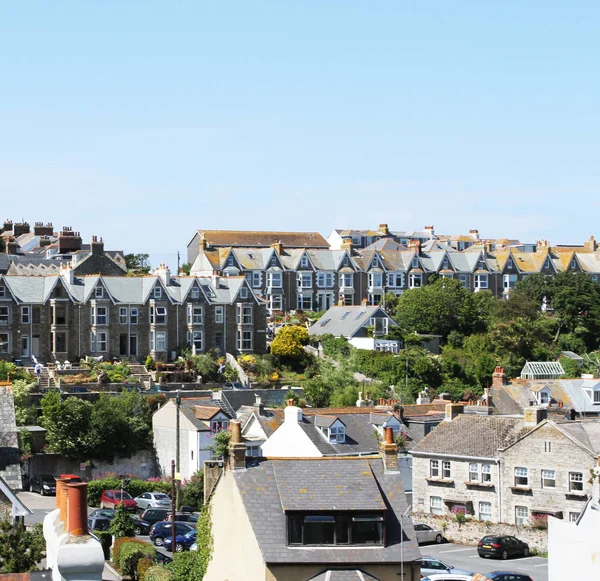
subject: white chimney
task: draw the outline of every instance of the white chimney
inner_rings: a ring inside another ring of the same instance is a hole
[[[297,423],[301,422],[303,418],[303,414],[301,408],[292,405],[288,405],[284,411],[284,419],[285,423]]]

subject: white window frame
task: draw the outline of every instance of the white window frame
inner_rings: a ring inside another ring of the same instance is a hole
[[[165,352],[167,349],[167,340],[166,331],[162,330],[158,330],[150,329],[150,350],[157,352]]]
[[[99,285],[95,287],[95,297],[96,299],[100,299],[104,298],[104,290],[102,286]]]
[[[463,273],[459,274],[459,281],[462,287],[465,288],[469,288],[469,275],[467,274]]]
[[[491,475],[491,465],[489,464],[482,464],[481,467],[481,481],[485,483],[491,483],[492,478]]]
[[[312,282],[312,273],[308,272],[297,272],[297,289],[311,289],[313,285]]]
[[[444,512],[444,507],[442,497],[436,496],[430,496],[430,514],[438,515],[442,515]]]
[[[344,426],[332,426],[329,430],[329,442],[334,444],[339,443],[345,443],[345,430]]]
[[[469,481],[472,482],[479,482],[480,480],[480,465],[476,463],[470,463],[469,466]]]
[[[107,331],[92,331],[90,338],[90,348],[91,352],[100,353],[104,353],[108,352],[108,347],[109,335]]]
[[[404,285],[404,273],[391,272],[393,273],[388,272],[386,276],[386,286],[394,288],[402,288]]]
[[[200,290],[197,286],[193,286],[191,289],[191,297],[192,299],[196,299],[200,298]]]
[[[187,310],[187,323],[189,326],[196,325],[202,325],[204,321],[203,314],[203,306],[191,303],[188,303]]]
[[[122,325],[126,325],[128,322],[128,311],[127,307],[119,307],[119,323]]]
[[[569,522],[577,522],[581,514],[581,512],[569,512]]]
[[[0,325],[5,326],[6,326],[10,325],[11,321],[11,313],[10,306],[6,305],[0,305]]]
[[[130,324],[133,325],[137,325],[139,320],[139,316],[140,312],[138,307],[131,307],[130,310]]]
[[[354,273],[340,273],[339,276],[339,286],[342,288],[353,288],[353,282]]]
[[[158,306],[154,306],[150,305],[150,324],[167,324],[167,311],[166,307]]]
[[[474,288],[477,289],[481,290],[489,288],[488,287],[488,274],[475,274],[474,277]]]
[[[153,298],[156,299],[161,299],[162,297],[162,288],[158,285],[154,287],[153,292]]]
[[[7,354],[11,352],[11,333],[7,331],[2,331],[0,334],[0,353]]]
[[[0,298],[5,298],[6,296],[6,288],[4,285],[0,285]]]
[[[529,509],[525,506],[515,506],[515,524],[518,526],[526,526],[529,522]]]
[[[303,255],[300,260],[300,268],[308,268],[309,266],[309,260],[307,256],[305,255]]]
[[[442,475],[443,479],[451,479],[452,477],[451,462],[447,460],[443,460],[445,461],[442,461]]]
[[[492,517],[492,506],[491,502],[487,501],[479,501],[479,521],[491,521]],[[490,511],[483,510],[484,507]]]
[[[312,311],[313,306],[313,297],[312,293],[303,293],[297,293],[297,310]]]
[[[278,294],[271,294],[273,295],[269,295],[269,306],[270,310],[282,310],[283,303],[282,300],[282,295]]]
[[[529,479],[528,468],[524,467],[514,467],[514,486],[529,487]]]
[[[220,324],[224,323],[224,307],[222,306],[216,306],[215,309],[215,323]]]
[[[375,272],[368,272],[368,284],[369,288],[383,288],[383,274]]]
[[[203,352],[203,331],[199,330],[192,331],[188,331],[188,346],[195,346],[196,352]]]
[[[541,469],[541,487],[544,489],[556,489],[556,471],[551,469]]]
[[[103,305],[101,306],[96,305],[92,305],[92,311],[91,309],[92,317],[92,325],[97,326],[103,326],[109,324],[109,311],[108,307]],[[99,314],[102,309],[103,314]]]
[[[423,283],[423,275],[420,273],[415,273],[411,272],[409,275],[409,288],[411,289],[418,288],[422,287]]]
[[[583,492],[583,472],[569,472],[569,491],[574,492]]]
[[[269,271],[267,274],[267,286],[271,288],[282,288],[282,271]]]
[[[31,310],[29,306],[22,306],[21,309],[21,324],[30,324],[31,320]]]
[[[432,460],[434,459],[430,460],[430,478],[440,478],[440,461],[438,460]]]
[[[411,267],[414,268],[419,268],[419,260],[417,256],[416,255],[412,257],[411,263]]]
[[[262,284],[262,272],[260,271],[252,271],[252,287],[255,288],[260,288]]]
[[[246,286],[243,286],[240,290],[240,298],[245,299],[249,298],[248,297],[248,290]]]
[[[333,288],[334,284],[333,272],[321,271],[317,273],[317,288]]]
[[[517,282],[518,278],[516,274],[504,274],[503,277],[503,286],[504,290],[510,290],[514,288]]]
[[[237,341],[238,351],[251,351],[253,347],[252,348],[253,342],[253,332],[250,330],[246,330],[242,329],[237,331]]]

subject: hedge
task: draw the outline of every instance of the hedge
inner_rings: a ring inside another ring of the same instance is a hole
[[[163,566],[156,565],[149,568],[146,572],[144,579],[144,581],[171,581],[172,575],[170,571]]]
[[[88,482],[88,505],[92,507],[96,507],[100,505],[100,499],[101,495],[104,490],[121,490],[122,479],[114,477],[99,479]],[[171,494],[171,483],[167,481],[148,481],[137,479],[131,479],[126,491],[134,498],[145,492],[162,492],[166,494]]]
[[[154,565],[153,561],[148,557],[144,557],[139,559],[137,563],[136,570],[136,576],[139,581],[144,581],[146,576],[147,571]]]
[[[126,540],[117,547],[117,543],[120,539],[115,542],[115,548],[113,551],[113,561],[121,573],[130,577],[132,581],[136,581],[137,577],[137,566],[139,561],[146,557],[152,560],[155,558],[156,550],[151,544],[135,539],[124,537]]]
[[[110,551],[112,544],[112,535],[107,531],[92,531],[96,536],[100,542],[103,549],[105,560],[110,560]]]

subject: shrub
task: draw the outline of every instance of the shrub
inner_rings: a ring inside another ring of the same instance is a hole
[[[145,362],[145,366],[148,370],[152,370],[155,369],[155,362],[151,355],[148,355]]]
[[[149,568],[146,572],[144,577],[144,581],[172,581],[172,574],[170,570],[162,566],[155,565]]]
[[[222,430],[214,436],[214,443],[212,447],[213,453],[216,458],[221,457],[226,458],[228,455],[228,447],[231,436],[231,432],[227,430]]]
[[[166,494],[171,494],[171,484],[170,480],[154,479],[144,480],[132,478],[126,489],[134,498],[145,492],[162,492]],[[99,506],[101,494],[105,490],[120,490],[122,482],[121,479],[114,476],[104,478],[90,481],[88,484],[88,506]]]
[[[119,554],[119,561],[115,563],[122,574],[130,577],[131,581],[137,581],[137,567],[138,563],[141,559],[146,558],[151,562],[155,557],[156,551],[152,545],[138,540],[134,540],[123,544],[120,549]]]
[[[148,557],[143,557],[138,560],[136,570],[136,576],[139,581],[144,581],[147,572],[153,565],[153,561]]]
[[[202,509],[204,498],[204,475],[202,469],[197,472],[188,480],[184,484],[181,490],[181,501],[183,505],[191,506],[198,510]]]
[[[134,535],[135,528],[135,524],[132,518],[128,513],[124,505],[125,504],[119,504],[116,509],[115,515],[110,524],[109,532],[116,538],[131,537]]]
[[[170,570],[172,575],[171,579],[174,581],[188,581],[194,579],[202,579],[204,575],[198,575],[198,568],[199,556],[198,552],[190,551],[191,552],[175,553],[173,556],[173,561],[165,567]]]
[[[548,515],[544,514],[534,514],[530,517],[529,522],[531,528],[538,530],[546,530],[548,527]]]
[[[112,536],[110,532],[106,531],[94,531],[94,533],[99,540],[101,544],[104,554],[105,560],[110,560],[110,551],[112,544]]]

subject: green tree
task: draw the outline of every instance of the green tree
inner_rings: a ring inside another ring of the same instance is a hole
[[[188,262],[184,263],[180,266],[180,273],[182,273],[187,276],[189,276],[191,271],[192,264]]]
[[[17,426],[34,425],[37,421],[37,410],[31,398],[31,393],[37,384],[23,379],[13,381],[12,386],[16,420]]]
[[[197,510],[201,509],[204,503],[204,476],[203,469],[201,469],[193,474],[191,478],[185,482],[181,490],[181,501],[182,505],[192,506]]]
[[[129,537],[133,537],[135,532],[135,523],[125,507],[122,503],[117,506],[114,517],[110,524],[109,532],[116,538]]]
[[[41,399],[42,415],[42,426],[47,430],[46,437],[47,446],[52,451],[77,460],[88,460],[93,444],[93,437],[89,429],[92,415],[92,405],[82,399],[70,397],[63,401],[59,392],[49,392]]]
[[[141,276],[142,275],[148,274],[151,268],[151,265],[149,261],[149,254],[145,254],[141,253],[137,254],[130,253],[125,255],[125,260],[127,268],[130,274]]]
[[[0,521],[0,572],[4,574],[13,573],[24,573],[36,569],[36,564],[45,557],[45,542],[43,536],[42,527],[39,523],[34,526],[33,530],[29,531],[20,525],[15,525],[7,519]]]
[[[297,359],[304,356],[304,351],[303,346],[308,344],[309,336],[306,327],[294,325],[296,326],[285,326],[279,329],[271,344],[271,353],[279,358],[290,359]]]
[[[462,287],[459,281],[441,278],[435,282],[418,289],[408,290],[401,296],[396,309],[396,320],[403,327],[412,332],[439,334],[446,338],[451,331],[456,330],[460,332],[472,332],[485,329],[491,303],[487,295],[492,296],[488,293],[471,293]]]
[[[221,430],[214,435],[212,450],[215,457],[227,458],[229,451],[229,444],[231,437],[231,432],[227,430]]]

